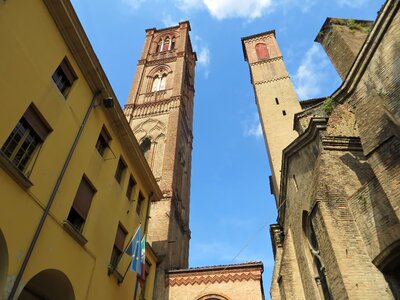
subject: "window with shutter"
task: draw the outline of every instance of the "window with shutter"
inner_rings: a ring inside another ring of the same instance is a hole
[[[87,218],[93,197],[96,191],[88,181],[85,177],[83,177],[77,191],[72,207],[68,216],[67,220],[77,231],[82,232],[83,226]]]
[[[44,123],[34,107],[30,105],[11,133],[2,147],[1,151],[17,169],[18,169],[27,176],[30,172],[29,167],[30,163],[43,142],[51,131],[48,126]]]
[[[115,175],[115,179],[119,182],[117,183],[121,183],[123,175],[124,172],[127,167],[126,165],[121,158],[120,158],[118,163]]]
[[[77,77],[70,64],[66,57],[64,58],[53,74],[52,78],[57,87],[64,97],[68,97],[67,96],[73,83],[77,78]]]
[[[114,244],[111,258],[110,265],[115,269],[117,266],[121,256],[124,250],[124,245],[127,233],[127,231],[123,228],[121,224],[118,225],[118,226]]]

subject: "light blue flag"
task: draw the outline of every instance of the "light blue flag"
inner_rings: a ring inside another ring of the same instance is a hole
[[[127,248],[125,252],[130,256],[132,257],[131,265],[130,266],[130,270],[139,274],[141,273],[141,243],[142,237],[141,228],[139,227],[136,232]]]

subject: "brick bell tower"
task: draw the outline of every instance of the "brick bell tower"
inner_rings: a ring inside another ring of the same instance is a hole
[[[188,268],[188,259],[190,234],[189,223],[190,195],[193,114],[194,100],[194,73],[197,53],[193,52],[189,34],[190,24],[187,20],[173,27],[158,30],[154,28],[146,30],[146,37],[133,82],[124,111],[130,125],[158,182],[163,194],[163,200],[152,202],[148,230],[148,239],[160,260],[157,270],[155,293],[155,299],[163,299],[165,294],[165,270]]]
[[[294,89],[292,82],[288,73],[275,37],[275,31],[273,30],[242,38],[242,45],[245,59],[249,65],[251,78],[251,82],[253,86],[258,110],[263,131],[265,141],[268,151],[269,161],[272,174],[271,179],[271,189],[277,201],[279,195],[280,181],[280,175],[282,159],[282,151],[287,146],[298,136],[296,131],[293,130],[293,120],[294,114],[301,111],[301,107]]]

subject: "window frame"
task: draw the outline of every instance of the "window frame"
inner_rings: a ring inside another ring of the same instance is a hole
[[[115,270],[117,267],[123,253],[127,235],[128,235],[128,231],[126,229],[121,223],[119,223],[117,229],[115,238],[112,251],[110,260],[110,264],[111,268]]]
[[[31,174],[33,166],[38,156],[40,150],[45,140],[52,130],[50,127],[32,103],[28,107],[5,141],[0,150],[5,159],[7,159],[12,166],[22,174],[27,177]]]
[[[265,59],[270,59],[270,55],[268,47],[266,43],[260,42],[255,45],[256,54],[258,59],[267,60]]]
[[[105,152],[109,146],[111,140],[112,140],[110,135],[105,127],[103,126],[101,130],[95,145],[95,147],[100,155],[103,157],[104,157]]]
[[[143,203],[145,202],[146,198],[140,190],[138,194],[136,209],[136,212],[139,217],[141,216],[142,206],[143,208]]]
[[[60,64],[57,67],[53,73],[51,77],[57,88],[64,97],[66,99],[68,95],[73,85],[73,84],[78,78],[70,63],[67,58],[68,57],[64,57]],[[65,81],[64,85],[63,81]]]
[[[127,169],[127,165],[121,156],[119,159],[116,170],[114,177],[119,184],[121,184],[122,183],[125,171]]]
[[[74,200],[71,207],[66,220],[76,232],[82,233],[85,224],[87,220],[92,202],[95,195],[97,191],[86,175],[83,175],[80,182],[75,194]],[[74,220],[80,221],[80,224],[75,224]],[[88,191],[92,193],[87,194]]]
[[[137,183],[132,175],[130,175],[128,182],[128,184],[126,192],[126,196],[130,202],[131,200],[132,202],[132,196],[134,192],[135,188],[137,184]],[[132,186],[131,184],[132,182]]]

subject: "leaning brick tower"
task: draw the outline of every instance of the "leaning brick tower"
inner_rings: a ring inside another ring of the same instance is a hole
[[[268,151],[269,161],[272,174],[270,182],[272,192],[276,200],[279,194],[282,150],[292,142],[297,137],[297,133],[293,129],[293,120],[294,114],[301,111],[301,107],[294,89],[292,82],[288,73],[275,37],[275,31],[273,30],[242,38],[242,43],[245,60],[249,63],[251,82],[253,86],[265,141]]]
[[[194,91],[194,75],[196,55],[193,51],[189,35],[190,27],[189,21],[184,21],[177,26],[161,29],[153,28],[146,30],[146,38],[124,112],[152,170],[155,177],[163,193],[163,200],[152,202],[151,207],[148,231],[148,239],[157,255],[160,261],[157,269],[155,293],[155,299],[163,299],[165,294],[165,272],[169,270],[187,268],[190,236],[189,221],[192,144],[193,139],[192,130],[193,123]]]

